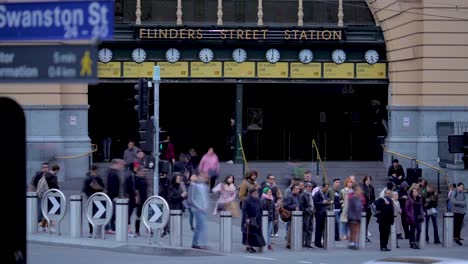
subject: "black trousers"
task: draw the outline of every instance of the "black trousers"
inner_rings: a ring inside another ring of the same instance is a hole
[[[410,224],[409,227],[409,239],[410,243],[419,243],[420,238],[421,234],[421,223],[416,223],[418,224]]]
[[[313,215],[304,215],[303,218],[303,245],[311,245],[312,236],[313,228]]]
[[[382,223],[380,224],[379,224],[380,242],[380,248],[387,248],[390,234],[391,229],[391,225],[386,223]]]
[[[322,239],[324,228],[326,214],[319,214],[317,215],[316,216],[316,221],[315,240],[315,245],[317,246],[322,245],[321,241]]]
[[[366,238],[367,236],[368,228],[372,214],[371,210],[370,208],[366,208]]]
[[[461,237],[461,231],[463,223],[464,218],[464,214],[456,213],[454,213],[454,239],[460,239]]]

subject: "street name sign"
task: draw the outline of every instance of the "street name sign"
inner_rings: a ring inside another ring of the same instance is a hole
[[[48,40],[110,40],[113,38],[114,20],[114,0],[104,0],[94,1],[86,0],[78,1],[74,1],[61,1],[41,2],[37,1],[25,2],[14,2],[0,3],[0,41],[15,41]]]

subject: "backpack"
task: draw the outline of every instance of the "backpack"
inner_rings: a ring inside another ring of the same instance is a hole
[[[370,207],[372,215],[372,216],[376,217],[378,213],[379,214],[381,212],[377,210],[375,202],[378,200],[374,201],[373,204],[372,202]]]
[[[38,182],[36,190],[37,193],[39,198],[42,198],[45,192],[46,192],[50,189],[49,188],[45,175],[43,175]]]

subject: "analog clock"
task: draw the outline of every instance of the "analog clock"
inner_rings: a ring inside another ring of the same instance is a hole
[[[203,48],[199,53],[199,57],[202,62],[207,63],[212,61],[214,57],[214,54],[212,50],[208,48]]]
[[[135,62],[140,63],[144,62],[146,59],[147,55],[145,50],[141,48],[137,48],[132,51],[132,57]]]
[[[98,58],[101,62],[106,63],[110,62],[112,60],[113,54],[111,50],[107,48],[103,48],[99,50],[98,54]]]
[[[265,55],[268,62],[273,63],[275,63],[279,61],[280,57],[280,52],[276,49],[269,49],[266,53]]]
[[[346,61],[346,55],[345,51],[341,50],[342,49],[337,49],[332,52],[332,59],[336,64],[340,64]]]
[[[377,51],[373,50],[369,50],[367,51],[366,51],[364,56],[367,63],[369,64],[373,64],[377,63],[379,59],[379,55]]]
[[[299,52],[299,59],[302,63],[306,64],[310,63],[313,59],[313,52],[311,50],[307,49],[304,49]]]
[[[165,54],[167,62],[173,63],[177,62],[180,58],[180,54],[179,50],[178,50],[174,48],[171,48],[167,50]]]
[[[245,61],[247,57],[247,52],[245,50],[241,48],[238,48],[234,50],[232,54],[233,60],[238,63],[241,63]]]

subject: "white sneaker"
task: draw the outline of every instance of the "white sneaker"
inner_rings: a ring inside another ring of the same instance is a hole
[[[372,237],[372,233],[371,235],[370,231],[368,231],[367,234],[368,237]]]
[[[132,233],[128,233],[128,237],[129,237],[133,238],[136,237],[136,235]]]
[[[277,233],[273,236],[278,237],[279,237],[279,234]]]
[[[233,164],[233,162],[234,161],[230,160],[225,163],[229,164]]]

